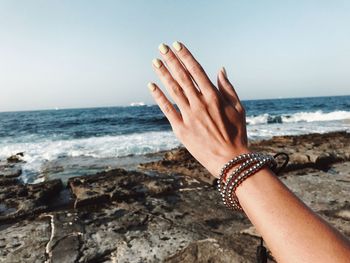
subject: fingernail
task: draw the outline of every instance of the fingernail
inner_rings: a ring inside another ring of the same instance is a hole
[[[155,91],[156,87],[154,83],[149,82],[147,85],[148,89],[152,92]]]
[[[182,46],[180,42],[176,41],[172,44],[173,46],[176,51],[180,51],[182,48]]]
[[[169,47],[163,43],[161,44],[160,44],[158,48],[159,50],[162,54],[166,54],[169,50]]]
[[[162,61],[159,59],[156,58],[152,60],[152,63],[156,68],[160,68],[162,65]]]
[[[221,67],[223,68],[221,69],[225,77],[227,78],[227,73],[225,67]]]

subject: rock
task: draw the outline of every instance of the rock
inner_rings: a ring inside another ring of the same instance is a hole
[[[22,158],[20,158],[24,156],[24,154],[25,153],[21,152],[19,153],[18,153],[7,158],[7,162],[10,163],[16,163],[23,162]]]
[[[332,210],[336,211],[343,208],[348,201],[349,197],[347,193],[350,193],[350,162],[333,164],[332,169],[333,170],[328,172],[316,170],[303,170],[290,172],[285,177],[281,179],[287,186],[309,206],[315,211]],[[299,176],[292,176],[296,174]]]
[[[213,179],[205,169],[182,147],[165,153],[161,161],[139,165],[146,173],[117,169],[99,173],[94,175],[71,178],[66,187],[58,180],[31,185],[25,185],[11,172],[9,177],[5,177],[3,172],[6,167],[15,170],[21,168],[21,163],[0,162],[0,262],[145,262],[255,262],[256,247],[259,243],[258,234],[244,214],[227,210],[221,202],[216,188],[211,185]],[[350,237],[350,219],[348,195],[350,191],[350,162],[343,160],[349,160],[349,135],[345,133],[333,133],[299,136],[282,136],[264,141],[252,143],[252,149],[272,153],[283,151],[290,153],[291,163],[281,180],[307,204],[345,235]]]
[[[169,263],[204,263],[208,262],[217,263],[239,263],[250,262],[231,249],[229,248],[224,248],[214,239],[206,239],[193,242],[186,247],[182,250],[166,259],[164,262]]]
[[[22,173],[22,169],[18,167],[14,166],[6,165],[7,166],[0,167],[0,179],[3,178],[14,178],[19,177]]]
[[[174,190],[178,188],[176,179],[170,177],[164,178],[160,177],[156,178],[148,176],[145,174],[137,172],[131,172],[121,169],[116,169],[89,176],[72,177],[68,180],[68,184],[72,192],[76,197],[75,204],[75,208],[82,207],[88,205],[96,205],[110,202],[114,200],[125,201],[137,198],[142,198],[146,195],[155,196],[170,192],[174,192]]]
[[[241,234],[251,235],[249,236],[260,238],[261,236],[257,231],[255,227],[254,226],[250,226],[250,227],[240,231]]]
[[[343,219],[350,221],[350,209],[344,209],[339,211],[336,213],[336,217],[337,216]]]
[[[199,164],[185,148],[178,148],[165,153],[163,160],[160,161],[141,164],[139,165],[139,169],[146,171],[150,170],[159,173],[174,174],[178,174],[185,175],[189,177],[194,177],[199,180],[203,182],[211,185],[215,184],[216,180],[201,164]]]
[[[342,161],[342,158],[337,157],[335,154],[329,153],[324,153],[320,155],[319,155],[315,161],[315,167],[321,170],[327,171],[330,167],[333,164],[337,162]]]
[[[0,238],[0,262],[10,262],[14,263],[31,262],[43,262],[47,259],[46,250],[46,246],[50,239],[51,232],[49,220],[39,218],[34,221],[22,221],[15,224],[9,225],[4,228],[0,228],[1,233]]]
[[[54,197],[58,196],[63,187],[61,180],[57,179],[48,181],[37,184],[30,185],[26,185],[19,182],[13,182],[13,184],[9,184],[6,188],[0,188],[0,204],[5,208],[0,211],[0,223],[5,222],[12,222],[31,215],[45,211],[49,208],[48,204]]]
[[[80,237],[83,233],[83,229],[80,223],[77,219],[77,214],[73,212],[69,214],[67,213],[54,213],[41,216],[44,217],[49,218],[50,222],[50,228],[51,232],[50,239],[46,247],[46,253],[50,262],[77,262],[80,252],[79,250],[81,245]]]
[[[325,134],[310,134],[298,136],[276,136],[271,139],[254,142],[251,143],[250,148],[254,151],[264,152],[273,155],[279,152],[285,152],[289,154],[290,160],[285,171],[293,171],[308,168],[323,170],[327,170],[332,164],[343,161],[350,161],[350,134],[346,132],[334,132]],[[140,164],[139,168],[144,171],[155,171],[159,173],[178,174],[193,177],[203,182],[210,184],[215,184],[216,179],[200,164],[195,160],[185,148],[179,148],[166,152],[162,160],[154,162]]]

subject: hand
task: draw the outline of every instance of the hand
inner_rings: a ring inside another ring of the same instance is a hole
[[[169,121],[176,136],[188,150],[213,176],[218,177],[222,166],[237,155],[248,152],[245,116],[245,111],[232,85],[227,78],[224,67],[218,72],[218,89],[214,86],[199,63],[195,59],[186,47],[178,42],[173,43],[174,52],[167,46],[162,44],[158,47],[166,65],[159,59],[153,59],[153,67],[158,76],[179,108],[180,112],[177,111],[174,106],[168,99],[157,85],[153,83],[149,83],[149,88],[156,102]]]

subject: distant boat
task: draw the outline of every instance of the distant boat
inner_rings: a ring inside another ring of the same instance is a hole
[[[143,102],[133,102],[129,104],[131,105],[129,106],[134,106],[132,107],[137,106],[143,106],[147,105]]]
[[[57,107],[55,107],[55,110],[59,110],[59,108]]]

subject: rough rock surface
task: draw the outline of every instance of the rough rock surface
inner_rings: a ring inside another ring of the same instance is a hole
[[[17,163],[6,161],[0,162],[0,262],[166,262],[170,263],[181,262],[255,262],[255,251],[259,241],[258,234],[247,218],[243,214],[227,210],[221,203],[217,192],[210,177],[202,176],[204,169],[188,155],[185,149],[177,149],[166,153],[163,161],[140,165],[145,172],[129,171],[117,169],[92,175],[71,178],[65,187],[59,180],[49,181],[34,185],[24,185],[18,179],[21,162]],[[294,137],[281,137],[251,145],[259,149],[275,152],[279,149],[291,153],[292,161],[289,171],[281,176],[281,180],[286,184],[306,203],[347,236],[350,237],[350,204],[348,200],[350,189],[350,163],[347,158],[349,144],[349,135],[342,133]],[[316,164],[316,160],[329,153],[339,157],[327,162],[327,169]],[[314,156],[312,160],[297,157],[296,149],[302,150],[310,156]],[[274,262],[271,254],[268,262]]]
[[[13,161],[7,161],[7,163],[1,162],[0,163],[0,224],[2,223],[14,221],[28,216],[37,214],[49,210],[49,202],[52,207],[51,200],[58,196],[63,187],[61,180],[53,180],[43,183],[28,185],[24,184],[18,179],[21,174],[21,169],[17,164],[13,164]]]
[[[263,152],[274,155],[279,152],[284,152],[288,154],[290,158],[288,165],[285,170],[290,171],[306,168],[312,168],[327,171],[333,163],[346,161],[350,161],[350,133],[342,132],[335,132],[324,134],[312,134],[297,136],[276,136],[269,140],[265,140],[251,143],[250,148],[254,151]],[[141,170],[153,170],[161,172],[177,174],[183,174],[188,176],[192,176],[210,184],[214,183],[214,180],[205,168],[195,160],[185,148],[180,148],[167,152],[164,156],[163,160],[138,165]]]

